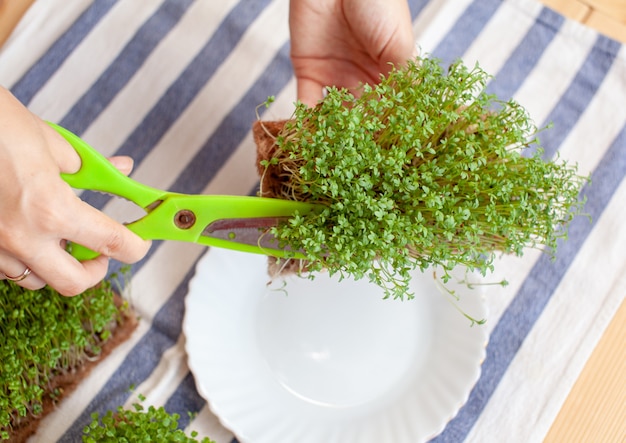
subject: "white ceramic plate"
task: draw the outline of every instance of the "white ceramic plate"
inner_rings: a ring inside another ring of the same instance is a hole
[[[268,286],[267,257],[212,248],[199,262],[187,296],[184,328],[189,364],[200,393],[223,424],[233,432],[241,442],[358,443],[390,442],[399,443],[424,441],[439,433],[465,402],[479,376],[487,339],[485,328],[471,324],[438,288],[431,273],[416,272],[411,285],[416,297],[411,301],[383,300],[380,289],[364,280],[338,282],[321,273],[313,280],[294,277]],[[462,285],[454,288],[460,297],[463,310],[477,318],[484,318],[486,314],[481,292]]]

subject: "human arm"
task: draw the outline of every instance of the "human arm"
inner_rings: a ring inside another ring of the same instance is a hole
[[[5,89],[0,88],[0,164],[2,168],[0,179],[0,277],[20,275],[27,266],[33,272],[18,284],[30,289],[37,289],[48,284],[64,295],[75,295],[96,284],[106,275],[109,257],[127,263],[132,263],[143,257],[149,248],[149,243],[141,239],[125,227],[79,199],[72,190],[60,177],[60,172],[71,173],[80,169],[80,159],[72,147],[48,125],[29,111]],[[102,254],[94,260],[79,262],[65,251],[65,240],[81,244]],[[128,171],[130,166],[128,159],[116,158],[115,164]]]

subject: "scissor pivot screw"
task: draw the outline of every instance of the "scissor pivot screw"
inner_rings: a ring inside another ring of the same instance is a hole
[[[189,229],[195,224],[196,218],[195,214],[189,210],[181,210],[176,213],[174,221],[176,226],[181,229]]]

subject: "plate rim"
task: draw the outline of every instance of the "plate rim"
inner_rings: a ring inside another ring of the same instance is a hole
[[[203,265],[208,261],[222,254],[232,254],[236,256],[243,253],[217,248],[208,248],[196,263],[194,273],[189,282],[188,291],[185,297],[185,312],[183,320],[183,334],[185,334],[185,347],[188,367],[193,376],[199,393],[206,403],[209,409],[223,427],[227,429],[241,442],[254,441],[249,439],[237,425],[235,417],[224,416],[224,410],[214,404],[213,394],[207,391],[200,368],[196,366],[197,362],[194,356],[196,351],[190,345],[194,341],[189,339],[191,335],[189,313],[193,307],[189,305],[194,301],[194,289],[202,278],[206,277],[203,273]],[[489,338],[489,333],[483,325],[479,326],[483,332],[478,352],[473,356],[476,360],[476,366],[472,368],[474,376],[466,382],[463,391],[455,400],[455,406],[439,419],[439,423],[429,436],[416,436],[426,441],[441,433],[447,425],[459,412],[462,407],[466,404],[473,389],[481,376],[483,363],[486,357],[486,350]],[[481,309],[481,315],[488,316],[488,312],[484,290],[480,290],[476,297],[476,301]],[[253,254],[245,254],[241,257],[248,256],[260,257],[266,262],[266,257]],[[470,326],[468,320],[458,313],[461,318]],[[267,267],[263,265],[263,272],[267,273]]]

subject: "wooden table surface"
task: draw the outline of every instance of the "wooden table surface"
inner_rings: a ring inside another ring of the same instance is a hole
[[[626,345],[626,302],[624,302],[611,322],[579,377],[555,421],[545,441],[550,442],[620,442],[626,435]],[[626,0],[540,0],[545,5],[610,37],[626,43]],[[0,46],[4,43],[22,16],[34,0],[0,0]]]
[[[0,0],[0,46],[4,43],[11,33],[23,14],[24,14],[35,0]]]
[[[551,8],[560,12],[567,17],[579,21],[604,34],[619,41],[626,42],[626,1],[622,0],[539,0],[543,3]]]

